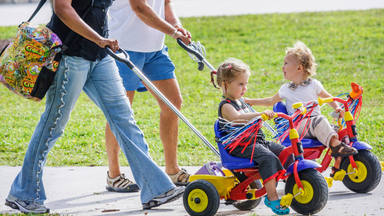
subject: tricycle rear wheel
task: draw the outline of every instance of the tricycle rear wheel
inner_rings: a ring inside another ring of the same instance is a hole
[[[219,207],[220,202],[220,198],[218,193],[214,185],[207,181],[203,180],[197,180],[190,183],[186,188],[183,197],[183,202],[185,210],[192,216],[211,216],[215,215]]]
[[[247,200],[237,201],[233,203],[233,206],[242,211],[248,211],[253,209],[258,206],[261,201],[261,198],[257,198],[259,199]],[[251,189],[259,189],[263,187],[261,182],[260,180],[256,180],[249,185]]]

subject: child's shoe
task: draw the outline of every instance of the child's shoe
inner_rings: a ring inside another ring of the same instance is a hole
[[[280,199],[272,201],[269,201],[267,197],[268,196],[265,196],[264,203],[267,207],[271,208],[274,213],[278,215],[285,215],[289,214],[290,210],[289,208],[283,207],[280,206]]]
[[[331,156],[335,157],[339,157],[339,156],[343,157],[351,155],[354,155],[358,153],[358,152],[355,148],[348,145],[343,142],[340,143],[340,144],[334,147],[330,146],[331,152],[332,150]]]

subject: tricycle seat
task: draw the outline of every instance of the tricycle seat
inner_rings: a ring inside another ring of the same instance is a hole
[[[305,138],[301,140],[303,148],[313,148],[320,147],[324,146],[321,142],[316,139],[306,138]],[[283,102],[279,102],[275,104],[274,103],[273,110],[275,112],[280,112],[286,114],[288,114],[286,107],[286,106]],[[287,136],[285,140],[281,144],[287,147],[291,145],[291,143],[288,136]]]
[[[242,158],[233,156],[228,153],[224,148],[224,145],[218,140],[224,135],[219,130],[219,123],[218,119],[215,123],[214,128],[215,132],[216,140],[220,154],[221,160],[223,167],[224,167],[230,170],[252,168],[256,167],[255,163],[249,159],[247,158]]]

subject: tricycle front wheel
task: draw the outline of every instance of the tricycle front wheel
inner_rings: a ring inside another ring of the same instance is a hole
[[[285,194],[291,193],[294,197],[292,201],[291,208],[297,212],[304,215],[314,214],[322,210],[325,206],[327,202],[328,198],[328,189],[327,184],[323,176],[317,171],[313,169],[307,169],[299,172],[299,176],[304,188],[304,193],[299,194],[299,189],[295,181],[293,174],[289,177],[285,187]],[[294,195],[298,194],[297,196]]]
[[[358,193],[366,193],[375,189],[378,185],[381,179],[381,168],[380,163],[376,156],[371,152],[367,150],[359,150],[358,154],[353,156],[357,166],[357,170],[354,170],[350,162],[349,158],[344,158],[341,164],[341,169],[345,170],[348,175],[344,176],[343,182],[346,187],[351,190]]]

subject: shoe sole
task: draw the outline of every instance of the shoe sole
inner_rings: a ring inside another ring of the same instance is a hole
[[[349,157],[349,156],[358,154],[358,152],[353,152],[355,153],[347,154],[333,153],[331,153],[331,156],[334,157]]]
[[[180,182],[172,182],[177,186],[186,186],[191,182],[184,182],[186,183]]]
[[[31,214],[29,213],[38,214],[42,214],[49,213],[50,211],[48,208],[47,210],[43,212],[41,211],[42,212],[37,211],[33,211],[26,209],[22,206],[17,203],[18,202],[14,202],[7,200],[6,199],[5,205],[6,205],[12,208],[13,209],[19,210],[20,211],[25,214]]]
[[[164,204],[174,201],[178,199],[183,195],[184,191],[184,190],[181,192],[180,192],[173,197],[172,197],[169,199],[162,202],[159,201],[154,204],[154,205],[146,207],[143,206],[143,210],[148,210],[154,207],[157,207]]]
[[[127,189],[124,189],[114,188],[110,186],[106,186],[106,190],[110,191],[111,192],[126,193],[137,192],[141,189],[137,186],[139,185],[133,185],[135,186],[131,186]]]
[[[14,203],[7,200],[5,202],[6,207],[7,206],[8,206],[13,209],[19,210],[19,207]]]

